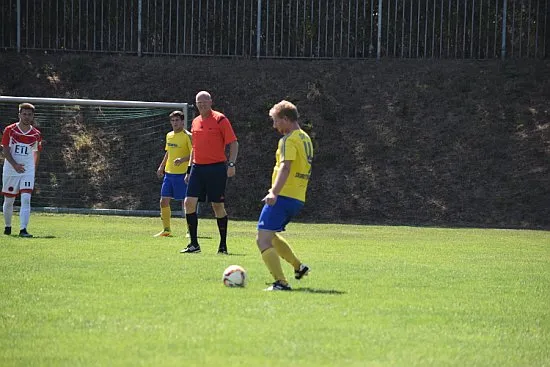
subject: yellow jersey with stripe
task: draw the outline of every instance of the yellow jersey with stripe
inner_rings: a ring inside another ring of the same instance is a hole
[[[166,173],[175,174],[183,174],[187,172],[188,163],[183,163],[177,167],[174,163],[174,159],[185,157],[190,155],[192,150],[192,146],[190,134],[185,128],[183,131],[176,133],[173,131],[167,133],[165,149],[168,154],[165,170]]]
[[[313,155],[313,145],[311,139],[306,132],[300,129],[291,132],[280,139],[278,144],[278,148],[276,152],[276,162],[272,176],[272,186],[273,186],[279,170],[283,161],[292,161],[289,175],[279,195],[293,198],[305,202],[307,186],[310,178]]]

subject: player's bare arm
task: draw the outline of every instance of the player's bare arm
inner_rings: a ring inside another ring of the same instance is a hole
[[[235,166],[238,153],[239,146],[238,141],[234,141],[229,144],[229,161],[228,159],[229,164],[227,172],[227,177],[231,177],[235,176],[236,172]]]
[[[278,196],[280,192],[284,186],[289,176],[291,168],[292,161],[283,161],[278,171],[274,184],[267,194],[262,200],[262,201],[271,206],[275,204]]]
[[[12,156],[9,147],[3,145],[2,147],[2,151],[6,161],[8,161],[18,173],[24,173],[25,171],[24,165],[22,164],[17,163]]]
[[[34,154],[35,170],[35,172],[38,166],[38,164],[40,160],[40,151],[35,151]]]
[[[166,164],[168,157],[168,153],[166,152],[164,156],[162,161],[157,170],[157,175],[160,179],[161,178],[163,177]]]
[[[184,177],[184,181],[187,185],[189,181],[190,171],[194,157],[194,152],[192,149],[190,156],[189,155],[188,167],[187,172]]]
[[[186,156],[174,159],[174,165],[177,166],[178,166],[184,163],[189,163],[190,154],[189,156]]]

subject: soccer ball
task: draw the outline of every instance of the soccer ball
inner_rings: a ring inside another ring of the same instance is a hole
[[[247,279],[247,275],[245,269],[238,265],[231,265],[224,270],[222,278],[223,284],[228,287],[245,287]]]

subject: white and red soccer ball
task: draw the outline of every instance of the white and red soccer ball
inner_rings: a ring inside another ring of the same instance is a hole
[[[228,287],[245,287],[247,280],[247,276],[246,272],[244,268],[238,265],[231,265],[224,270],[222,278],[223,284]]]

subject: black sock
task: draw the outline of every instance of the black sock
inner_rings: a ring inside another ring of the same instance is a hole
[[[190,214],[186,214],[186,219],[190,236],[191,242],[191,244],[198,245],[197,232],[198,222],[198,218],[196,212]]]
[[[228,223],[228,216],[226,215],[226,216],[221,218],[217,218],[217,225],[219,230],[220,238],[220,243],[219,247],[222,248],[226,248],[227,229]]]

